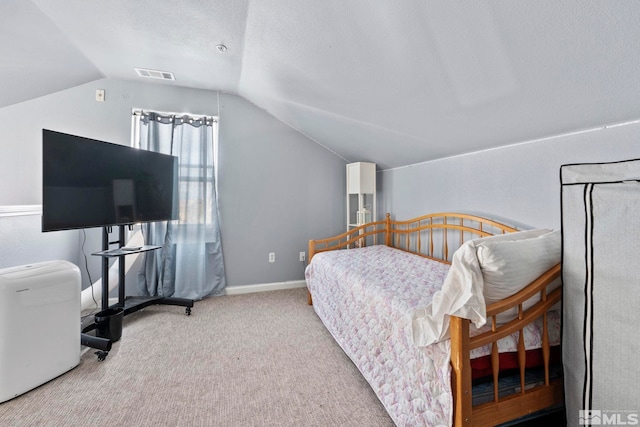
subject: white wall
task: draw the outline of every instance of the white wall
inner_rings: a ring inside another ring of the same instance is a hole
[[[299,252],[307,251],[309,239],[332,236],[344,232],[346,173],[346,162],[240,97],[222,94],[220,98],[219,194],[223,247],[228,285],[242,285],[304,279],[304,265],[299,260]],[[268,252],[276,252],[276,263],[268,263]]]
[[[339,233],[343,229],[344,205],[344,161],[238,96],[215,92],[119,80],[103,79],[40,98],[0,109],[0,205],[36,205],[41,203],[41,130],[45,128],[125,145],[130,143],[131,113],[133,108],[215,115],[220,115],[220,147],[219,190],[223,245],[228,285],[242,285],[304,279],[303,266],[298,260],[298,252],[306,250],[308,239]],[[84,270],[84,259],[79,251],[81,232],[40,233],[40,220],[23,220],[27,230],[17,233],[8,233],[12,219],[0,218],[4,225],[0,227],[0,255],[12,251],[19,255],[7,262],[11,265],[31,263],[35,259],[70,258]],[[89,254],[101,249],[101,231],[96,228],[87,230],[87,243],[85,249],[94,281],[100,274],[100,259]],[[60,239],[58,251],[51,249],[51,242],[43,252],[43,242],[50,242],[55,233],[73,233],[72,238]],[[95,102],[95,89],[106,89],[106,102]],[[277,261],[274,265],[267,262],[269,252],[277,252]]]
[[[39,204],[41,200],[41,131],[45,128],[125,145],[130,144],[131,122],[131,111],[134,107],[217,115],[217,92],[192,90],[171,86],[163,86],[107,79],[103,79],[50,95],[0,109],[0,127],[3,131],[0,143],[0,177],[3,181],[0,185],[0,205],[18,205]],[[106,102],[95,102],[95,92],[98,88],[106,90]]]
[[[559,169],[561,165],[571,163],[616,161],[640,157],[640,123],[631,123],[624,125],[566,135],[560,135],[541,140],[480,152],[379,172],[379,213],[390,212],[396,219],[406,219],[432,212],[453,211],[477,213],[505,220],[520,226],[560,228],[560,192]]]
[[[37,214],[28,214],[24,215],[0,216],[0,269],[15,266],[56,259],[66,260],[78,264],[78,247],[80,239],[80,233],[76,230],[63,231],[54,233],[41,233],[41,216]]]

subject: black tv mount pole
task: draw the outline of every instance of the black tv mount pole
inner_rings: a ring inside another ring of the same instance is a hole
[[[138,253],[153,251],[161,248],[161,246],[149,245],[123,250],[125,246],[125,225],[119,225],[119,237],[117,241],[109,241],[109,235],[112,231],[112,226],[103,226],[102,239],[102,251],[91,255],[102,257],[102,290],[101,307],[103,311],[113,308],[123,308],[123,316],[133,313],[151,305],[170,305],[183,306],[187,315],[191,315],[191,309],[194,305],[194,300],[190,299],[159,296],[140,297],[136,296],[125,297],[125,256]],[[111,348],[112,343],[120,338],[113,340],[87,334],[90,330],[95,330],[97,326],[95,320],[82,329],[81,344],[100,350],[96,352],[99,360],[104,360]],[[117,256],[119,269],[118,286],[118,302],[109,307],[109,259]],[[116,249],[109,249],[111,245],[118,245]],[[132,230],[132,225],[127,226]]]

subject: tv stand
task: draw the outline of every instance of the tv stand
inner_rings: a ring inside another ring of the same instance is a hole
[[[133,254],[157,250],[162,246],[146,245],[134,248],[125,247],[125,225],[119,225],[119,237],[117,241],[109,242],[110,227],[103,227],[102,240],[102,251],[91,254],[102,257],[102,290],[101,307],[102,311],[112,308],[123,308],[123,316],[133,313],[151,305],[172,305],[185,307],[185,314],[190,315],[195,301],[191,299],[157,296],[145,297],[131,296],[125,297],[125,256]],[[100,361],[104,360],[108,354],[114,341],[87,333],[97,328],[95,321],[90,321],[87,325],[83,325],[81,335],[81,344],[99,350],[95,353]],[[118,287],[118,303],[109,306],[109,258],[118,257],[119,268]],[[117,245],[116,249],[109,249],[111,245]]]

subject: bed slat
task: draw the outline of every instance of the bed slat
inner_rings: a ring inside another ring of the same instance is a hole
[[[493,377],[494,399],[495,403],[499,401],[499,358],[498,344],[497,341],[493,342],[491,352],[491,358]]]
[[[525,379],[526,357],[525,346],[524,329],[520,329],[518,339],[518,346],[517,350],[518,354],[518,359],[520,375],[521,394],[525,394]]]
[[[542,344],[543,360],[545,371],[544,373],[545,377],[545,385],[549,385],[550,379],[549,365],[550,361],[550,347],[548,329],[547,313],[545,312],[543,316],[543,331]]]

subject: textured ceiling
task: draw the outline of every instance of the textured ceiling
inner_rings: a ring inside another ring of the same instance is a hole
[[[2,0],[0,7],[1,107],[102,78],[137,80],[134,66],[174,72],[177,81],[161,83],[236,93],[349,161],[374,161],[384,169],[640,118],[640,8],[635,0],[605,1],[597,0],[513,1],[449,1],[405,0],[401,1],[337,0],[183,0],[179,2],[163,0],[112,1],[78,0]],[[217,53],[215,46],[223,42],[228,48],[227,53]]]

